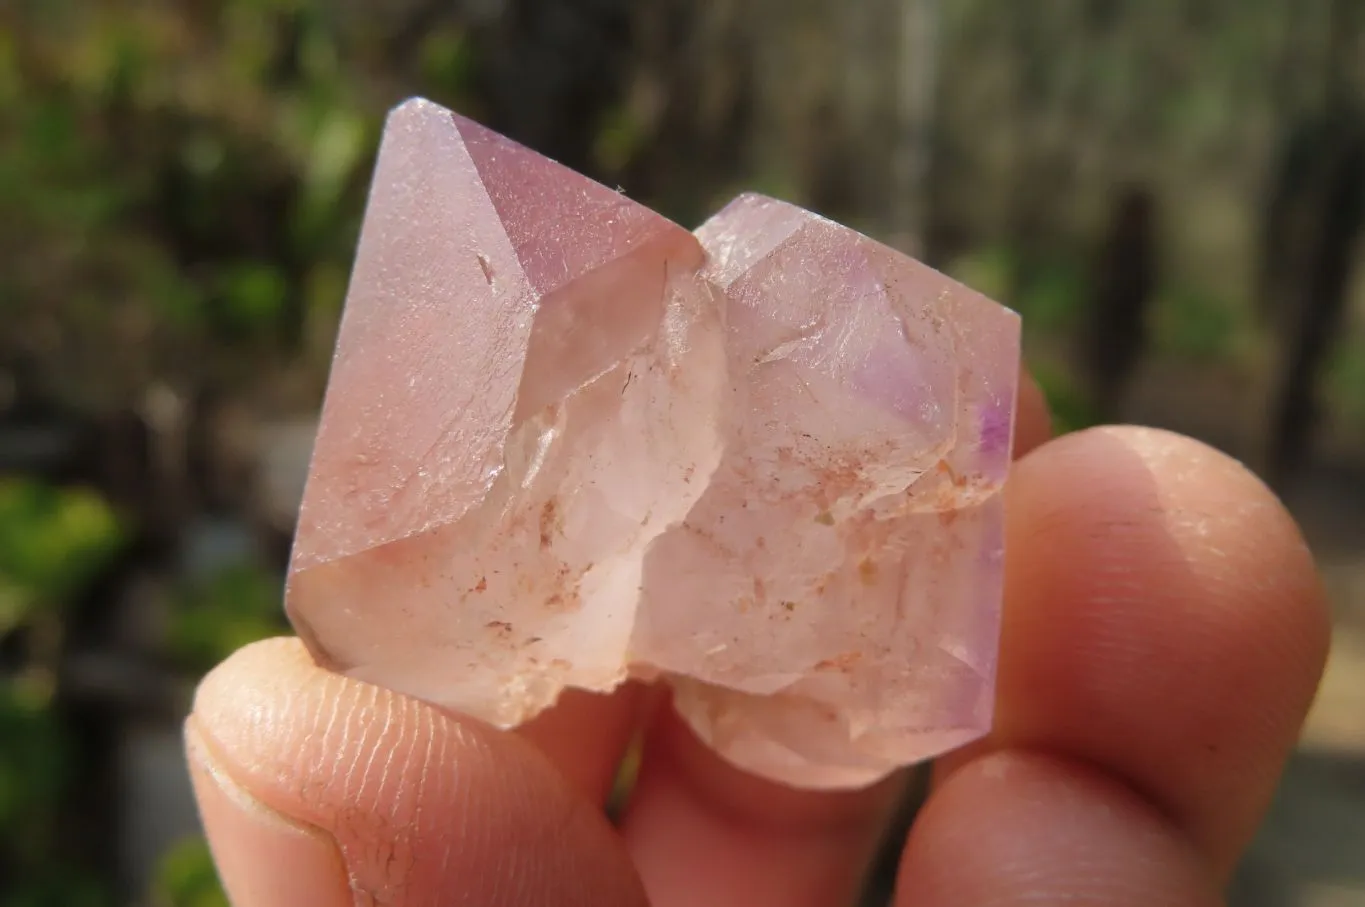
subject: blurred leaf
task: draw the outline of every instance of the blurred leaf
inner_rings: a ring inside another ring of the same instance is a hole
[[[60,607],[109,561],[124,540],[114,513],[100,497],[89,491],[60,489],[37,482],[13,479],[0,482],[0,634],[26,619],[35,607]]]
[[[1066,371],[1051,363],[1043,361],[1032,364],[1032,372],[1048,403],[1053,419],[1054,434],[1060,435],[1094,426],[1100,421],[1091,404],[1089,397],[1082,388]]]
[[[26,133],[23,137],[24,147],[35,160],[53,163],[61,162],[79,153],[79,144],[75,141],[77,132],[75,107],[57,99],[45,98],[30,107]]]
[[[315,132],[305,181],[311,193],[333,201],[340,187],[351,177],[367,151],[369,132],[366,121],[353,111],[334,107],[322,120]]]
[[[644,147],[649,137],[639,120],[628,105],[622,105],[611,112],[597,133],[593,155],[598,166],[608,173],[618,173],[624,170]]]
[[[244,564],[225,569],[184,589],[168,630],[168,647],[174,657],[196,670],[205,670],[245,645],[279,633],[283,630],[282,591],[279,578],[253,565]]]
[[[22,854],[33,849],[33,845],[45,841],[52,803],[59,797],[66,779],[67,765],[67,743],[60,726],[50,711],[48,700],[20,678],[0,679],[0,739],[5,743],[0,749],[0,837],[12,850]]]
[[[22,880],[13,891],[6,891],[2,907],[112,907],[116,903],[107,886],[89,875],[63,866],[51,866]]]
[[[1153,332],[1156,349],[1169,355],[1200,361],[1213,361],[1229,356],[1236,340],[1240,320],[1236,312],[1228,305],[1211,295],[1192,288],[1176,288],[1161,294],[1155,303]]]
[[[961,256],[948,266],[946,272],[951,277],[978,292],[994,300],[1005,300],[1010,292],[1012,275],[1016,268],[1016,256],[1005,247],[993,246],[980,249]]]
[[[1076,324],[1085,304],[1086,283],[1082,268],[1070,261],[1051,261],[1037,264],[1015,304],[1029,330],[1060,334]]]
[[[174,846],[163,856],[157,869],[152,896],[153,907],[228,907],[228,901],[223,891],[207,843],[201,838],[190,838]]]
[[[142,299],[155,317],[165,327],[180,331],[203,327],[207,311],[207,290],[169,259],[164,248],[139,249],[137,274]]]
[[[0,28],[0,106],[7,107],[15,103],[21,90],[21,83],[13,37],[4,30]]]
[[[424,37],[418,50],[419,72],[434,94],[443,97],[458,97],[466,91],[472,79],[475,67],[474,49],[463,30],[450,27],[434,29]]]
[[[280,320],[289,292],[289,286],[281,271],[274,265],[262,262],[244,262],[225,268],[220,278],[220,288],[224,297],[228,322],[239,330],[258,333],[265,331]]]
[[[322,24],[322,18],[312,5],[300,3],[295,14],[304,24],[300,52],[300,56],[303,72],[312,81],[334,90],[341,70],[340,51],[334,33]]]
[[[1327,387],[1329,395],[1339,402],[1340,409],[1347,421],[1365,428],[1365,341],[1353,338],[1341,343],[1330,365],[1327,378]]]
[[[342,266],[337,264],[321,263],[311,269],[305,281],[304,297],[310,320],[317,328],[324,328],[328,337],[333,336],[341,313],[348,284],[348,271]]]
[[[201,179],[212,178],[226,162],[227,150],[221,136],[206,132],[200,132],[191,136],[182,146],[180,155],[183,163],[189,173]]]
[[[1037,260],[1025,263],[1018,253],[1006,246],[987,246],[961,256],[948,265],[947,273],[955,279],[988,297],[1008,304],[1022,315],[1026,331],[1057,335],[1075,325],[1084,304],[1086,287],[1083,270],[1078,264],[1066,259]],[[1010,299],[1016,281],[1021,275],[1027,277],[1016,298]]]
[[[317,254],[327,249],[332,238],[342,231],[349,234],[353,217],[345,208],[347,200],[346,194],[375,141],[376,129],[367,119],[355,111],[339,107],[324,109],[311,131],[304,169],[301,205],[295,214],[294,233],[304,250]]]

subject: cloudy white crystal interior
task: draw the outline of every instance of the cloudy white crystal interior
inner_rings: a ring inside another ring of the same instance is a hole
[[[982,735],[990,726],[1002,580],[1001,493],[1009,459],[1020,342],[1016,315],[885,246],[791,205],[748,194],[692,234],[638,204],[432,103],[414,99],[392,112],[383,138],[299,523],[287,594],[289,615],[318,658],[337,669],[507,727],[535,716],[568,687],[607,691],[632,675],[665,678],[681,716],[719,754],[751,772],[800,787],[857,787]]]

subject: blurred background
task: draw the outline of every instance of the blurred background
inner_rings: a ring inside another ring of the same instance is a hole
[[[1330,584],[1339,627],[1328,677],[1278,801],[1232,895],[1237,905],[1365,905],[1365,279],[1357,243],[1365,221],[1365,0],[711,0],[2,0],[0,13],[0,905],[207,907],[224,903],[197,831],[177,733],[196,676],[244,642],[283,630],[279,590],[383,112],[405,96],[424,93],[693,225],[740,189],[755,188],[805,205],[902,247],[1025,314],[1027,352],[1065,431],[1103,420],[1139,421],[1187,431],[1247,461],[1279,489],[1304,524]]]

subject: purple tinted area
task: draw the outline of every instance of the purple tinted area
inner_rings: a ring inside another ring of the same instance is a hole
[[[936,402],[935,387],[944,383],[944,379],[927,364],[917,361],[912,352],[903,346],[887,344],[874,351],[857,366],[851,377],[851,381],[861,395],[888,409],[901,418],[936,437],[945,431],[944,422],[952,416],[943,412]]]
[[[1002,454],[1008,455],[1012,435],[1013,421],[1013,407],[996,401],[981,410],[979,418],[980,442],[981,451],[987,458]]]

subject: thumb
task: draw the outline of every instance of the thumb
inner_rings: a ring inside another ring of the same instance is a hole
[[[185,731],[190,767],[208,839],[229,897],[236,907],[385,905],[391,907],[449,904],[643,907],[646,898],[621,844],[599,811],[576,794],[542,755],[522,739],[316,667],[297,640],[279,639],[244,648],[209,674],[201,684]]]

